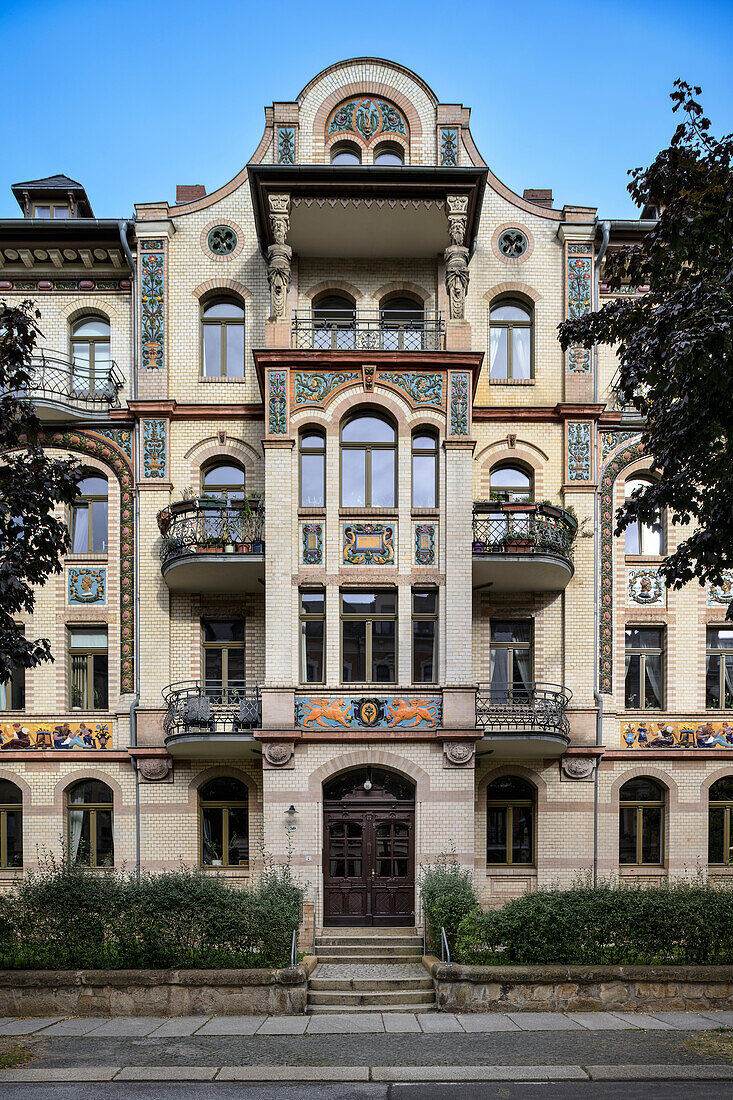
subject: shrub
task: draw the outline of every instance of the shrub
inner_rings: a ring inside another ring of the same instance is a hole
[[[0,967],[17,969],[138,968],[235,968],[289,966],[292,931],[299,926],[303,889],[292,879],[290,869],[267,864],[251,888],[240,889],[227,883],[221,876],[194,868],[137,876],[114,870],[94,871],[50,859],[40,871],[29,875],[14,891],[0,898]]]
[[[471,870],[460,866],[454,854],[442,854],[434,865],[427,865],[421,868],[420,882],[422,901],[426,915],[429,946],[436,955],[441,955],[441,928],[444,926],[451,953],[454,949],[458,928],[463,918],[468,914],[478,909],[478,901],[474,891]]]
[[[620,886],[609,881],[593,886],[580,883],[569,889],[540,889],[512,901],[494,913],[468,915],[459,928],[455,955],[456,961],[472,964],[509,963],[542,965],[659,964],[713,965],[733,963],[733,890],[700,881],[693,883],[679,881],[664,885]]]

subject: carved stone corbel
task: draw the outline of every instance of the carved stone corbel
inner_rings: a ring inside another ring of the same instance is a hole
[[[468,767],[473,763],[475,752],[475,744],[471,741],[448,741],[443,743],[444,761],[444,767]]]
[[[285,316],[287,293],[291,278],[291,269],[292,249],[286,242],[290,224],[290,196],[286,194],[269,194],[268,199],[271,231],[274,242],[267,250],[267,272],[271,295],[271,304],[272,316],[281,317]]]
[[[446,202],[449,235],[451,242],[444,254],[446,288],[449,300],[450,319],[461,320],[465,318],[465,297],[469,282],[468,264],[469,252],[465,244],[468,207],[468,197],[460,195],[447,195]]]
[[[263,748],[263,757],[265,762],[272,768],[284,768],[291,764],[294,754],[294,743],[286,741],[276,741],[266,743]]]
[[[596,766],[596,761],[594,757],[576,756],[572,756],[563,759],[561,763],[562,773],[565,778],[577,781],[592,781],[593,779]]]
[[[148,782],[154,782],[173,781],[173,765],[171,760],[160,757],[153,757],[149,758],[143,757],[139,759],[138,766],[142,778]]]

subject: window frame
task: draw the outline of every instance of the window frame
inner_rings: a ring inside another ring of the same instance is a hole
[[[733,857],[731,853],[731,813],[733,809],[733,799],[713,799],[710,792],[719,780],[717,780],[708,787],[708,855],[707,862],[709,867],[723,868],[729,868],[733,866]],[[723,862],[718,862],[710,859],[710,850],[711,814],[713,810],[723,811],[723,830],[722,834],[723,846]],[[718,777],[722,779],[731,777]]]
[[[654,624],[644,624],[636,627],[633,623],[625,623],[624,674],[624,709],[628,711],[642,711],[646,713],[651,710],[661,712],[665,709],[666,695],[666,677],[665,672],[667,627]],[[647,655],[660,656],[660,705],[656,707],[646,707],[646,659]],[[639,706],[628,705],[626,688],[626,680],[628,673],[625,659],[629,657],[639,657]],[[660,647],[629,647],[626,636],[630,630],[650,630],[658,631],[660,635]]]
[[[536,868],[537,838],[537,788],[528,780],[521,776],[514,776],[532,787],[534,793],[531,799],[508,798],[496,799],[491,799],[489,789],[494,781],[487,783],[485,803],[486,807],[485,848],[486,867],[505,867]],[[526,862],[514,862],[513,858],[514,836],[514,809],[531,809],[532,817],[531,846],[531,859]],[[489,809],[501,809],[505,810],[506,860],[501,862],[490,861],[488,857],[488,813]]]
[[[246,684],[246,618],[220,619],[202,615],[200,622],[201,656],[201,680],[205,692],[208,686],[218,687],[224,695],[228,689],[238,690]],[[205,623],[242,623],[242,642],[222,640],[205,641]],[[221,669],[222,673],[220,681],[207,681],[206,670],[206,652],[214,650],[221,650]],[[230,649],[242,652],[242,660],[243,678],[229,683],[228,668],[229,660],[228,653]]]
[[[397,427],[391,419],[380,411],[366,410],[361,409],[343,418],[339,428],[339,499],[341,508],[363,511],[373,509],[379,511],[398,508],[399,501],[398,488],[398,449],[399,441]],[[372,461],[371,456],[373,450],[394,451],[393,471],[394,475],[393,503],[389,505],[375,505],[371,504],[372,488]],[[365,450],[364,471],[364,505],[344,504],[343,493],[343,454],[345,450]],[[384,421],[394,433],[394,439],[392,443],[372,442],[343,442],[343,430],[359,418],[374,418]]]
[[[76,861],[82,866],[86,866],[91,870],[107,870],[115,866],[114,819],[114,790],[109,784],[94,777],[88,777],[84,779],[78,780],[68,786],[65,791],[66,820],[67,836],[69,843],[68,857],[71,864],[71,811],[77,811],[90,814],[89,832],[90,840],[89,863]],[[97,860],[97,814],[103,811],[110,812],[110,829],[112,836],[112,863],[99,864]],[[70,797],[73,790],[81,783],[87,782],[91,779],[101,784],[107,788],[112,796],[109,802],[72,803]]]
[[[726,712],[733,711],[733,692],[730,704],[726,706],[726,664],[725,657],[730,656],[733,660],[733,647],[712,646],[709,641],[709,635],[711,631],[730,630],[730,627],[722,627],[706,623],[706,643],[705,656],[706,660],[705,677],[705,705],[707,710]],[[708,704],[708,689],[707,685],[708,675],[708,661],[710,657],[718,657],[718,704],[714,706]]]
[[[392,141],[381,141],[375,146],[372,157],[373,164],[379,166],[377,158],[383,155],[390,155],[401,157],[399,164],[388,164],[383,166],[388,167],[404,167],[406,160],[405,150],[400,143]]]
[[[13,803],[0,801],[0,870],[7,871],[22,870],[24,865],[23,852],[23,793],[21,788],[15,783],[10,780],[4,780],[18,791],[19,800]],[[17,813],[19,826],[20,863],[10,865],[8,862],[7,813]]]
[[[95,713],[105,712],[110,709],[109,670],[109,624],[92,623],[80,625],[67,623],[67,697],[70,711],[77,711]],[[107,660],[106,695],[105,706],[94,706],[94,662],[98,656],[104,656]],[[107,644],[104,648],[100,647],[85,646],[77,649],[72,645],[73,631],[101,631],[103,628],[105,633]],[[79,705],[73,703],[74,676],[73,661],[74,656],[85,658],[85,670],[84,675],[85,683],[83,704]]]
[[[623,789],[631,780],[627,779],[625,783],[620,787],[618,800],[619,814],[619,867],[632,868],[665,867],[665,840],[667,792],[658,780],[650,776],[637,776],[632,778],[647,778],[661,790],[661,798],[657,800],[629,799],[622,799],[621,794]],[[652,861],[643,861],[643,811],[648,808],[661,809],[659,832],[659,859]],[[636,810],[634,820],[636,859],[633,863],[621,862],[621,834],[622,810]]]
[[[432,510],[439,508],[439,463],[440,445],[438,436],[435,430],[417,427],[411,434],[411,507],[413,511]],[[434,489],[432,505],[415,505],[415,457],[433,457],[434,463]],[[433,448],[415,448],[415,439],[421,435],[432,440]]]
[[[326,635],[327,631],[326,614],[326,588],[304,586],[298,589],[299,621],[298,635],[299,683],[303,685],[314,684],[324,684],[326,680]],[[318,680],[309,680],[303,673],[307,671],[303,667],[302,625],[308,622],[322,622],[323,626],[322,635],[322,644],[321,661],[322,677]],[[323,613],[304,612],[302,596],[307,593],[323,594]]]
[[[506,296],[500,296],[490,302],[489,309],[489,381],[497,383],[511,381],[527,382],[535,379],[535,312],[534,303],[530,303],[518,297]],[[528,329],[530,333],[529,346],[529,378],[515,378],[513,371],[513,332],[514,328],[523,329]],[[491,377],[491,328],[505,328],[509,330],[507,336],[507,376]],[[510,320],[504,320],[492,321],[492,311],[501,307],[512,305],[523,310],[529,314],[528,321]]]
[[[298,432],[298,499],[300,508],[326,510],[326,433],[320,426],[316,427],[303,426]],[[323,459],[322,468],[322,504],[305,504],[303,497],[303,455],[321,455]],[[303,438],[310,435],[319,437],[322,442],[322,448],[304,446]]]
[[[246,495],[246,470],[242,464],[225,456],[210,461],[201,467],[200,474],[201,496],[221,499],[223,507],[228,507],[232,500],[243,501]],[[206,486],[206,479],[217,470],[223,467],[228,467],[238,470],[242,476],[241,489],[223,483]],[[230,493],[241,495],[230,497]]]
[[[506,649],[510,651],[509,665],[510,677],[506,684],[507,690],[512,693],[523,689],[514,689],[514,650],[529,651],[530,658],[529,663],[529,683],[533,684],[535,679],[534,626],[534,618],[521,618],[501,618],[491,619],[489,625],[489,691],[496,691],[502,685],[498,684],[494,688],[491,673],[491,654],[493,649]],[[530,636],[528,642],[511,641],[507,642],[494,642],[492,635],[493,622],[518,624],[528,623]]]
[[[661,508],[658,511],[658,520],[660,531],[658,551],[649,551],[644,549],[645,531],[647,540],[651,536],[650,524],[637,518],[625,528],[623,533],[624,545],[624,553],[627,558],[647,558],[656,560],[665,556],[667,542],[666,533],[666,516],[665,509]],[[629,482],[641,482],[647,484],[655,484],[655,479],[647,470],[642,470],[635,473],[628,474],[623,483],[624,502],[631,498],[626,489]],[[628,536],[630,531],[636,531],[638,546],[638,551],[629,550],[627,542]]]
[[[33,219],[52,220],[57,219],[57,211],[64,211],[64,213],[58,216],[58,220],[67,220],[72,217],[70,206],[67,204],[55,202],[51,200],[39,202],[34,202],[32,215]],[[48,218],[37,213],[38,209],[49,208],[49,213]]]
[[[493,465],[489,471],[489,495],[490,499],[500,498],[502,503],[535,503],[535,483],[534,470],[517,461],[507,460],[501,460]],[[491,484],[495,475],[500,475],[503,470],[510,469],[528,478],[529,486],[527,500],[515,500],[516,487],[496,488]]]
[[[201,302],[199,323],[200,333],[200,361],[199,372],[200,378],[218,380],[225,378],[244,382],[246,371],[246,333],[245,328],[246,310],[244,301],[231,294],[214,294]],[[227,326],[242,327],[242,374],[228,374],[226,369],[227,365]],[[219,374],[205,374],[205,329],[219,327]],[[240,310],[242,314],[241,320],[233,318],[216,318],[206,319],[206,311],[214,305],[230,305]]]
[[[417,685],[432,685],[439,683],[439,588],[432,586],[421,587],[417,586],[411,589],[411,683]],[[433,677],[429,680],[417,679],[415,675],[416,671],[415,662],[415,639],[416,635],[415,624],[420,622],[430,622],[434,623],[432,646],[432,661]],[[415,595],[426,594],[435,594],[435,611],[429,613],[415,611]]]
[[[198,819],[198,866],[205,870],[219,870],[219,865],[204,862],[204,842],[203,813],[204,809],[214,809],[222,811],[222,856],[221,869],[236,869],[249,868],[250,860],[250,787],[245,781],[236,776],[227,776],[240,783],[247,791],[247,801],[225,800],[210,800],[201,798],[201,791],[211,780],[206,781],[200,785],[197,791]],[[229,863],[229,811],[233,809],[245,809],[247,817],[247,859],[234,863]]]
[[[359,158],[355,161],[344,162],[343,166],[350,167],[363,164],[362,150],[358,144],[347,139],[334,142],[329,149],[329,164],[337,167],[342,166],[333,159],[341,153],[349,153]]]
[[[109,480],[105,472],[92,467],[86,467],[82,471],[77,481],[77,485],[89,477],[94,477],[105,480],[107,484],[107,491],[105,495],[97,494],[79,493],[68,507],[67,523],[71,540],[71,545],[69,553],[87,556],[101,556],[106,557],[109,553]],[[106,550],[94,550],[94,534],[93,503],[105,502],[106,506],[106,535],[105,540]],[[86,507],[88,520],[87,529],[87,550],[74,550],[75,514],[76,508]]]
[[[72,384],[76,386],[76,378],[82,374],[86,375],[85,380],[92,392],[97,392],[97,382],[104,383],[112,365],[111,352],[111,319],[104,314],[91,312],[77,317],[69,326],[69,355],[72,368]],[[97,335],[75,337],[74,328],[91,321],[104,322],[108,328],[107,336]],[[97,379],[97,345],[105,345],[109,348],[109,353],[106,358],[101,360],[100,369],[104,369],[104,378]],[[74,351],[74,344],[82,344],[87,346],[89,350],[88,360],[77,360]]]
[[[399,639],[398,635],[399,621],[398,588],[394,586],[374,586],[376,587],[343,588],[339,589],[339,622],[339,652],[340,684],[353,687],[362,685],[371,686],[377,684],[396,684],[398,680]],[[347,680],[343,678],[344,668],[343,660],[344,644],[343,624],[350,621],[366,622],[364,667],[367,674],[373,673],[373,622],[394,621],[394,680],[375,680],[370,674],[366,680]],[[376,595],[385,592],[394,593],[395,605],[395,614],[372,612],[362,613],[344,613],[343,602],[350,594],[367,593]]]
[[[10,705],[0,706],[0,714],[15,713],[24,713],[26,708],[26,668],[22,665],[14,664],[11,668],[10,676],[4,685],[0,685],[0,691],[4,689],[6,702]],[[25,624],[20,624],[16,622],[15,626],[25,637]],[[21,702],[19,706],[14,705],[16,692],[20,692]]]

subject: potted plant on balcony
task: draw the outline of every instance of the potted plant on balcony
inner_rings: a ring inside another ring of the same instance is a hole
[[[535,539],[534,534],[514,532],[510,530],[508,534],[504,536],[501,543],[503,550],[508,553],[526,554],[531,553],[532,549],[535,544]]]

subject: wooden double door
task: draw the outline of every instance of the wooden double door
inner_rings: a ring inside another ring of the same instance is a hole
[[[351,802],[348,807],[324,804],[324,926],[409,926],[415,924],[414,804],[388,802],[376,803],[369,799],[366,805]]]

